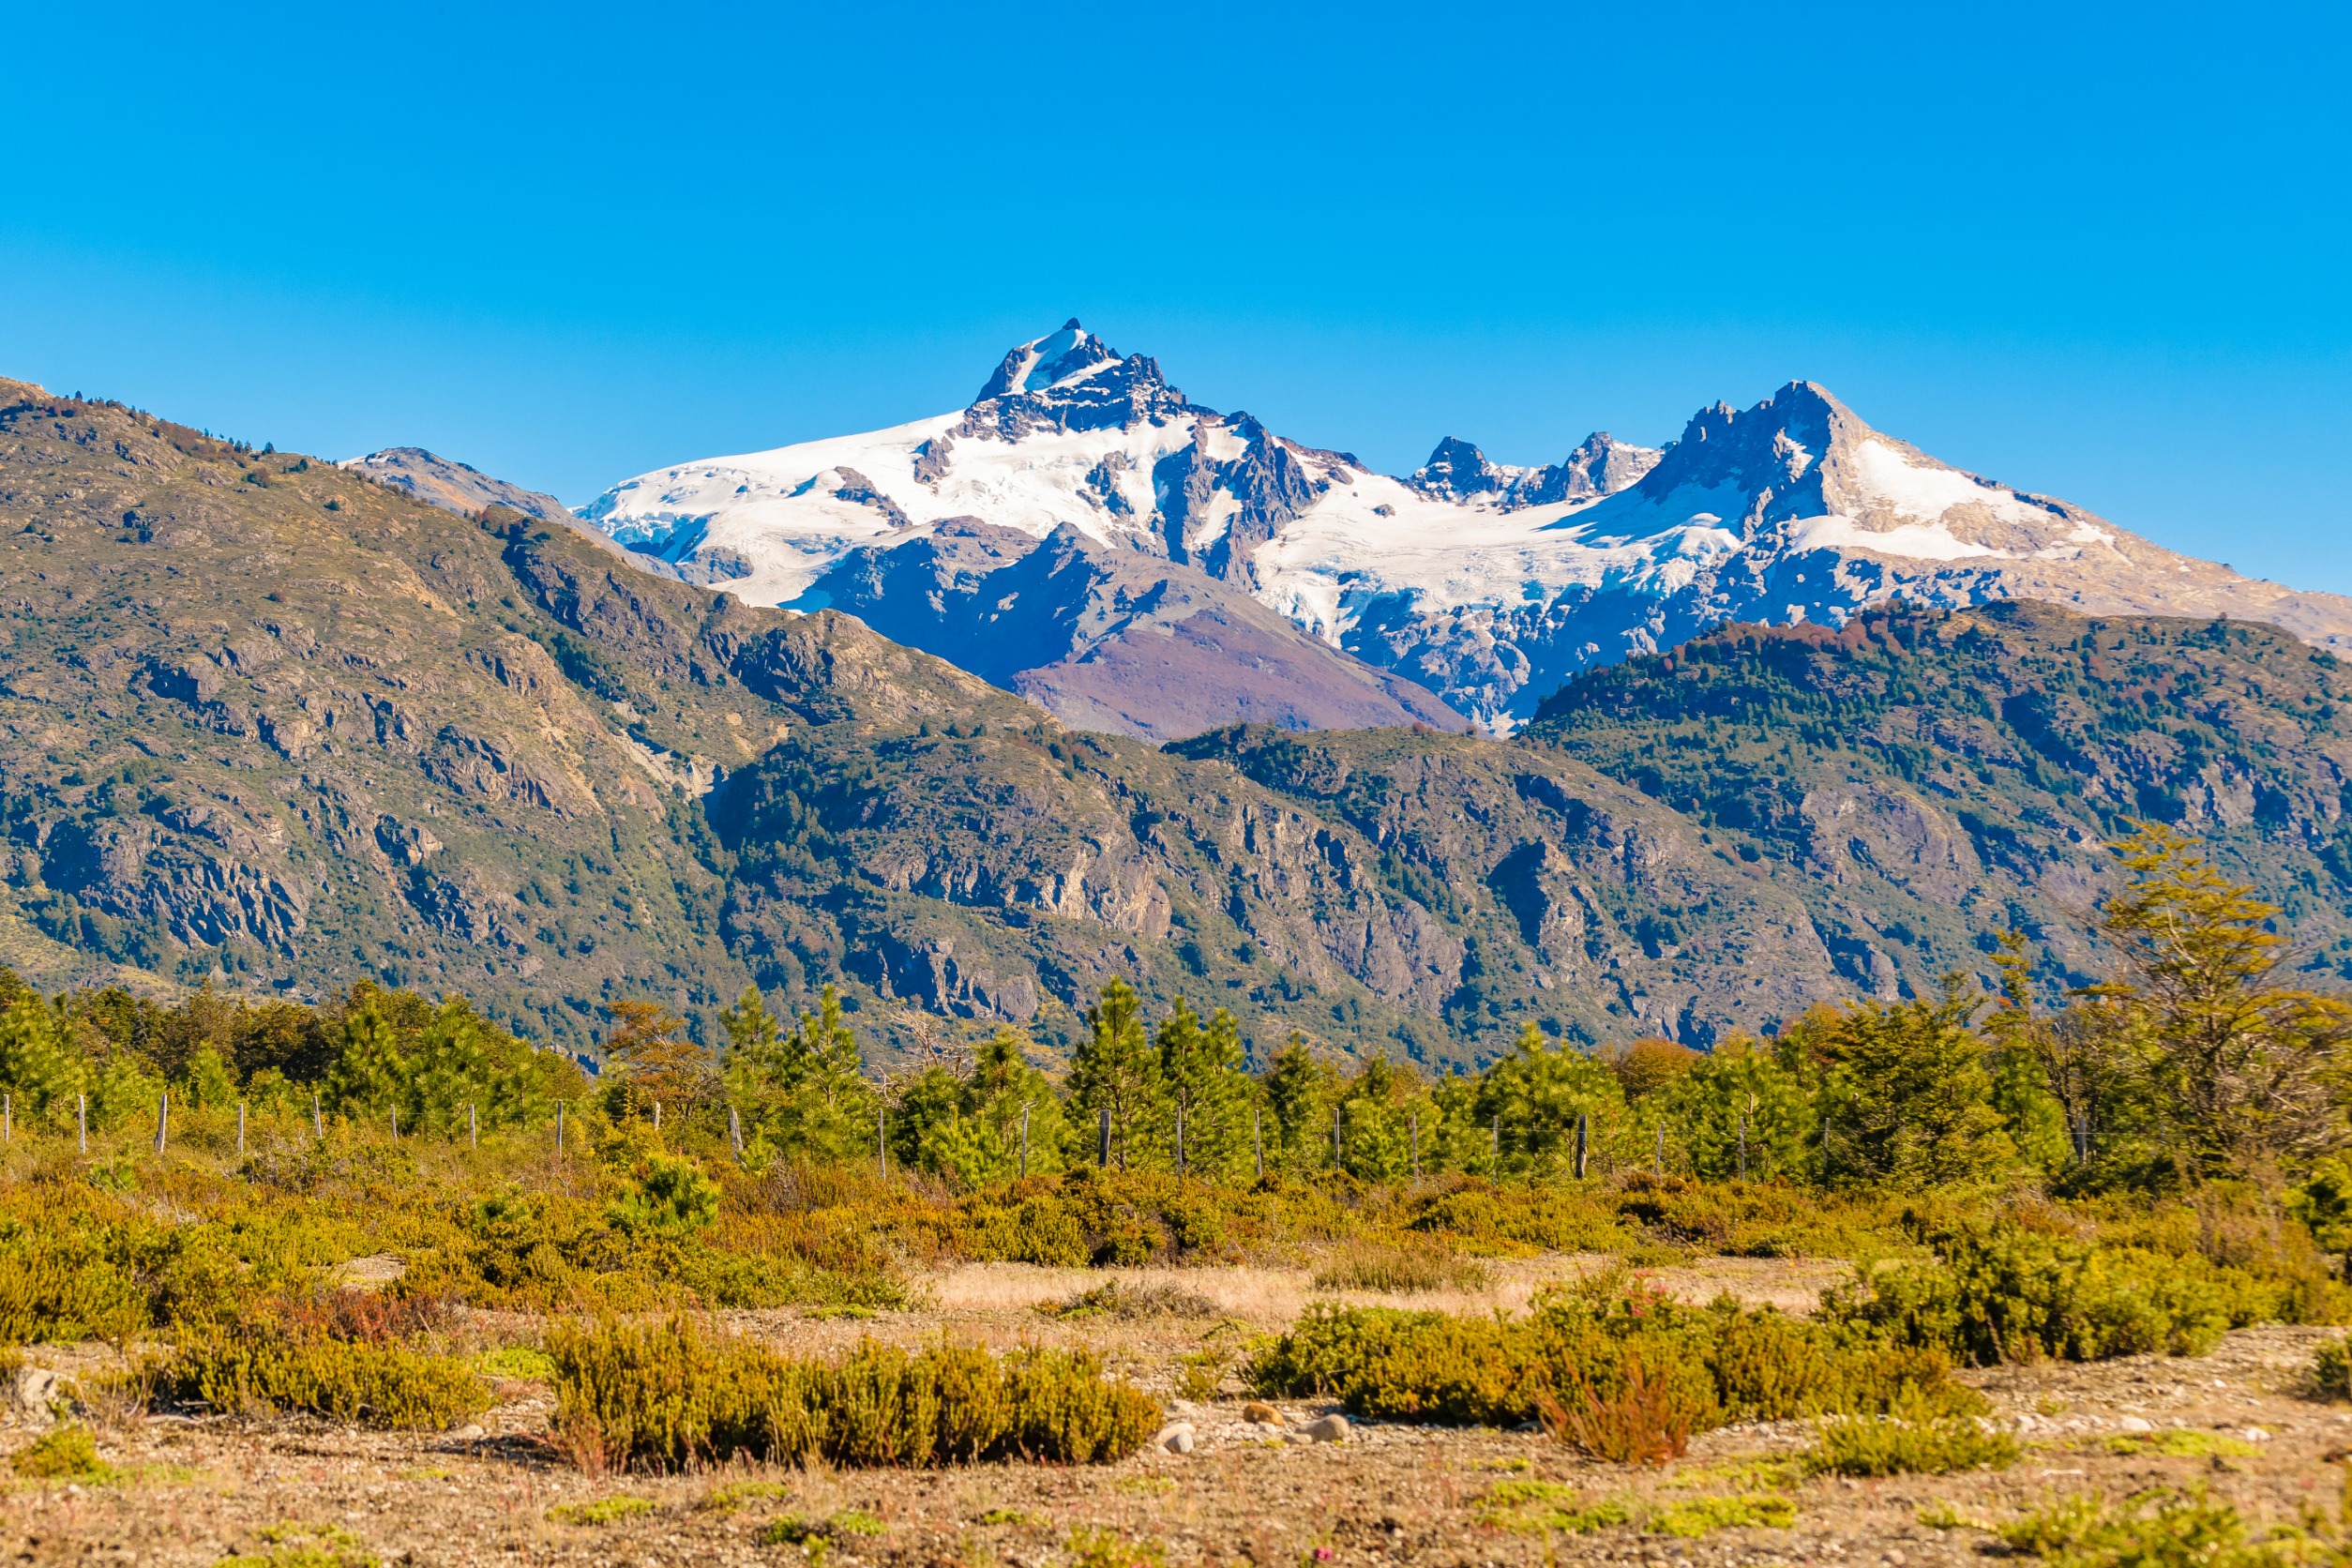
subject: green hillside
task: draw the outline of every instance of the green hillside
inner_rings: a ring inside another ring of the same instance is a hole
[[[2094,967],[2081,922],[2108,875],[2100,841],[2137,812],[2194,830],[2292,914],[2324,957],[2346,939],[2340,670],[2266,628],[2086,621],[2040,606],[1870,615],[1843,632],[1734,628],[1576,682],[1514,742],[1408,731],[1214,732],[1168,747],[1071,731],[1018,698],[830,613],[798,617],[641,572],[586,535],[495,510],[476,519],[442,512],[313,460],[249,449],[124,408],[0,383],[1,811],[8,826],[0,958],[49,988],[92,980],[319,997],[362,978],[467,996],[524,1036],[580,1048],[602,1033],[601,1003],[647,995],[698,1021],[755,979],[792,1006],[838,980],[867,1040],[886,1054],[949,1044],[966,1025],[1007,1018],[1064,1043],[1097,987],[1123,974],[1159,1009],[1179,994],[1233,1009],[1259,1054],[1297,1029],[1337,1048],[1399,1050],[1436,1063],[1491,1058],[1528,1022],[1590,1041],[1666,1030],[1694,1044],[1794,1018],[1817,1002],[1924,991],[1950,967],[1981,970],[1995,928],[2028,929],[2059,977]]]

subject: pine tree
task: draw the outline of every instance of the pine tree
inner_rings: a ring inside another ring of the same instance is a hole
[[[1808,1085],[1756,1042],[1741,1036],[1721,1042],[1675,1078],[1661,1093],[1663,1121],[1671,1138],[1701,1179],[1720,1181],[1738,1177],[1743,1165],[1750,1179],[1789,1178],[1810,1180],[1818,1174],[1817,1126]]]
[[[1909,1187],[1990,1179],[2014,1164],[2017,1152],[1991,1098],[1986,1044],[1970,1026],[1983,1003],[1959,974],[1946,975],[1938,997],[1889,1005],[1871,1001],[1844,1015],[1809,1017],[1793,1034],[1826,1069],[1819,1108],[1826,1120],[1827,1174],[1834,1182]]]
[[[1069,1081],[1071,1101],[1091,1123],[1108,1109],[1110,1119],[1111,1156],[1122,1171],[1159,1164],[1162,1149],[1164,1088],[1157,1058],[1145,1031],[1138,996],[1123,980],[1115,978],[1104,987],[1095,1004],[1086,1012],[1090,1033],[1079,1042]]]
[[[1220,1007],[1204,1025],[1181,997],[1157,1033],[1158,1067],[1172,1116],[1181,1115],[1186,1173],[1223,1181],[1248,1168],[1251,1147],[1251,1084],[1242,1070],[1242,1044],[1236,1020]]]
[[[1493,1064],[1485,1076],[1475,1106],[1478,1121],[1499,1128],[1501,1171],[1530,1174],[1572,1170],[1578,1116],[1586,1117],[1590,1150],[1597,1160],[1616,1142],[1624,1116],[1623,1091],[1615,1074],[1588,1053],[1550,1041],[1533,1022],[1526,1024],[1513,1052]]]
[[[727,1095],[746,1120],[746,1157],[756,1165],[776,1155],[820,1159],[871,1157],[882,1097],[863,1074],[863,1057],[854,1033],[845,1021],[837,992],[827,985],[814,1012],[803,1012],[792,1031],[783,1033],[752,988],[719,1019],[730,1037]]]
[[[1267,1119],[1266,1134],[1268,1165],[1295,1174],[1330,1168],[1332,1161],[1331,1120],[1341,1089],[1336,1072],[1316,1056],[1302,1033],[1294,1030],[1286,1044],[1275,1053],[1259,1083]]]

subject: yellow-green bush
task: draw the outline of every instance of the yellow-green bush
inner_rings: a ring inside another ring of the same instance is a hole
[[[1462,1425],[1515,1425],[1553,1408],[1572,1415],[1629,1398],[1636,1380],[1666,1407],[1688,1416],[1689,1430],[1703,1430],[1734,1419],[1778,1419],[1833,1411],[1883,1410],[1898,1399],[1925,1399],[1940,1409],[1968,1408],[1975,1396],[1952,1381],[1942,1354],[1723,1301],[1704,1309],[1681,1305],[1639,1281],[1606,1280],[1540,1295],[1527,1316],[1475,1316],[1313,1305],[1291,1331],[1259,1343],[1244,1374],[1260,1393],[1278,1395],[1334,1395],[1357,1414]]]
[[[390,1428],[446,1429],[479,1414],[490,1405],[490,1389],[464,1360],[399,1346],[292,1333],[276,1326],[249,1325],[234,1332],[213,1329],[188,1334],[160,1382],[163,1390],[180,1398],[195,1398],[228,1411],[305,1410],[340,1421]]]
[[[558,1400],[557,1431],[577,1455],[605,1463],[660,1470],[742,1456],[780,1459],[815,1456],[844,1466],[920,1466],[1009,1456],[1082,1463],[1121,1458],[1142,1445],[1160,1419],[1157,1404],[1130,1386],[1106,1380],[1091,1355],[1030,1348],[1001,1360],[979,1349],[942,1345],[915,1355],[870,1343],[831,1364],[785,1357],[746,1340],[705,1337],[682,1318],[656,1327],[607,1323],[591,1330],[560,1328],[548,1338]]]
[[[1902,1402],[1888,1415],[1841,1416],[1823,1422],[1813,1446],[1801,1456],[1804,1468],[1814,1472],[1875,1478],[1904,1473],[1945,1473],[1983,1468],[2001,1468],[2016,1461],[2021,1452],[2014,1439],[1967,1415],[1942,1415],[1918,1402]]]
[[[2005,1218],[1988,1226],[1960,1228],[1935,1236],[1936,1260],[1877,1269],[1858,1285],[1825,1300],[1826,1316],[1914,1346],[1937,1348],[1982,1365],[2049,1356],[2080,1362],[2137,1353],[2203,1354],[2230,1328],[2285,1316],[2296,1299],[2278,1284],[2239,1268],[2213,1264],[2199,1253],[2166,1253],[2054,1234]]]

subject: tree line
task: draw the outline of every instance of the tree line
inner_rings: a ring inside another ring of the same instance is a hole
[[[2173,1190],[2224,1178],[2295,1193],[2317,1228],[2352,1231],[2352,1089],[2344,1050],[2352,1007],[2300,983],[2279,910],[2221,874],[2193,840],[2148,824],[2114,846],[2130,882],[2097,914],[2116,964],[2110,977],[2040,1009],[2021,935],[1997,936],[1993,989],[1954,974],[1932,996],[1817,1008],[1766,1037],[1735,1036],[1701,1052],[1658,1037],[1587,1051],[1527,1027],[1514,1048],[1479,1072],[1431,1076],[1392,1060],[1334,1057],[1296,1034],[1252,1069],[1236,1018],[1178,1003],[1156,1020],[1123,981],[1101,989],[1064,1074],[1046,1072],[1020,1032],[1004,1025],[957,1057],[876,1078],[833,990],[797,1017],[773,1012],[755,988],[718,1016],[719,1051],[694,1043],[674,1013],[641,1000],[614,1003],[601,1078],[516,1038],[455,996],[437,1002],[364,983],[323,1007],[197,995],[168,1006],[113,988],[44,998],[0,971],[0,1082],[19,1123],[110,1125],[147,1112],[167,1087],[181,1104],[371,1120],[419,1133],[543,1125],[562,1104],[618,1123],[666,1117],[665,1140],[757,1165],[781,1159],[871,1159],[969,1185],[1102,1163],[1224,1183],[1334,1176],[1385,1183],[1453,1171],[1514,1182],[1650,1168],[1694,1178],[1906,1189],[2028,1177],[2059,1191]]]

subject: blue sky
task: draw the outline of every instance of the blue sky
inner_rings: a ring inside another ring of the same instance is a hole
[[[2164,542],[2300,585],[2352,592],[2352,274],[2346,8],[1841,7],[596,7],[167,8],[130,4],[91,13],[53,4],[9,19],[10,196],[0,204],[0,373],[126,400],[208,428],[326,455],[420,444],[573,502],[652,465],[897,422],[962,404],[1006,346],[1077,314],[1123,350],[1153,353],[1191,396],[1401,472],[1452,433],[1507,461],[1555,460],[1591,428],[1660,443],[1704,402],[1752,403],[1792,376],[1821,380],[1878,427],[2004,482],[2066,496]]]

